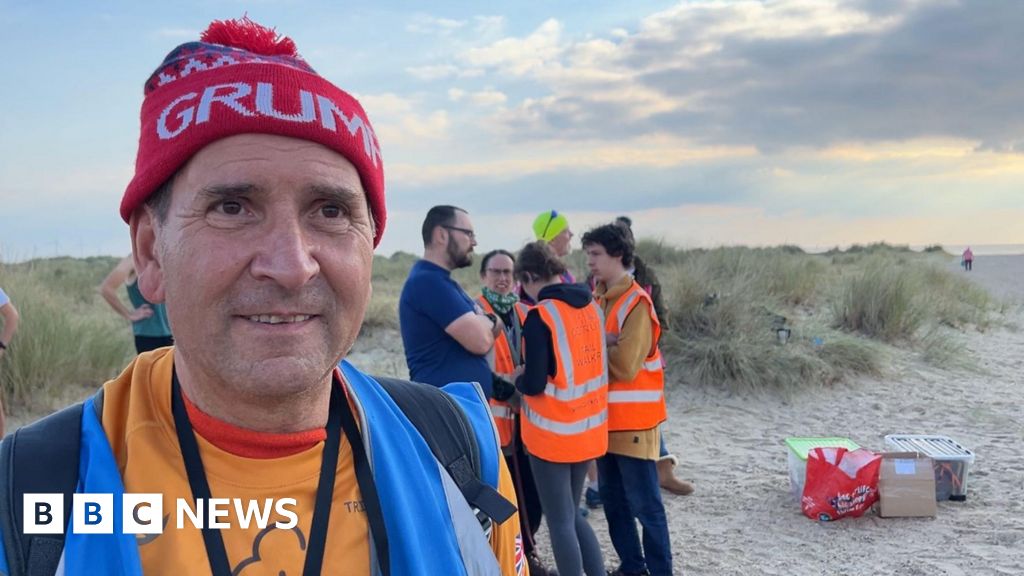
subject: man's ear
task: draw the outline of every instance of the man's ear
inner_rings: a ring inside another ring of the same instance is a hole
[[[142,295],[151,303],[162,303],[165,297],[162,266],[160,260],[157,217],[149,207],[142,205],[134,211],[129,221],[132,244],[132,251],[135,270],[138,278],[138,286]]]

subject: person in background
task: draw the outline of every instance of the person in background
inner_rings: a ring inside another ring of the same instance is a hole
[[[540,213],[535,219],[532,226],[533,232],[536,240],[548,244],[556,257],[562,260],[571,252],[571,241],[574,235],[570,228],[567,217],[555,209]],[[562,282],[568,284],[576,283],[576,279],[566,265],[565,271],[561,276]],[[518,295],[521,301],[530,305],[535,303],[527,292],[520,286]]]
[[[634,253],[632,268],[629,272],[640,286],[647,292],[650,297],[662,329],[662,335],[669,330],[669,313],[664,303],[661,284],[655,272],[642,260],[640,256]],[[694,493],[695,487],[692,483],[677,478],[674,473],[674,469],[678,464],[678,459],[675,455],[668,452],[663,435],[660,435],[659,457],[657,465],[659,484],[662,488],[674,494],[684,496]],[[635,237],[632,230],[632,220],[627,216],[618,216],[615,223],[623,228],[629,241],[635,246]]]
[[[605,574],[602,551],[592,529],[579,510],[579,503],[589,461],[605,454],[608,444],[608,378],[601,312],[588,289],[581,284],[565,284],[560,280],[566,268],[544,242],[534,242],[523,248],[515,264],[516,277],[537,304],[530,310],[524,323],[525,369],[515,384],[524,396],[522,410],[522,438],[529,456],[550,536],[553,553],[559,574],[596,576]]]
[[[3,320],[3,327],[0,333],[0,362],[4,358],[16,332],[20,321],[20,316],[18,311],[4,290],[0,286],[0,316]],[[2,396],[0,396],[0,439],[5,435],[5,412],[2,400]]]
[[[121,260],[102,282],[98,290],[109,305],[120,315],[132,324],[136,353],[141,353],[167,346],[173,345],[173,339],[164,303],[155,304],[146,300],[139,288],[132,257],[128,256]],[[117,292],[120,285],[124,285],[133,308],[129,310],[118,297]]]
[[[163,510],[173,516],[176,503],[229,499],[270,520],[222,518],[208,507],[210,521],[139,538],[118,528],[112,533],[25,534],[10,491],[0,495],[0,573],[87,576],[102,574],[304,574],[433,576],[454,574],[525,575],[521,540],[512,487],[484,396],[476,384],[456,383],[440,393],[427,385],[392,380],[387,386],[346,360],[363,324],[372,293],[373,256],[388,223],[380,143],[361,104],[354,97],[314,71],[289,38],[247,19],[213,22],[198,39],[175,47],[144,83],[135,174],[124,193],[119,214],[128,225],[139,288],[148,301],[166,304],[176,344],[140,354],[96,396],[45,418],[0,443],[0,485],[37,493],[47,485],[21,446],[40,448],[47,469],[71,475],[73,493],[105,494],[115,503],[131,492],[160,496]],[[475,481],[480,506],[473,506],[420,434],[413,418],[428,418],[475,443],[480,466],[464,470],[463,487]],[[392,401],[395,392],[449,401],[451,410],[413,413],[420,406]],[[366,55],[350,54],[347,64],[358,64]],[[73,463],[55,459],[73,452]]]
[[[537,555],[535,537],[542,521],[542,509],[531,467],[521,439],[520,414],[521,396],[513,384],[522,370],[522,325],[530,308],[520,302],[514,291],[514,255],[498,248],[483,256],[480,267],[480,276],[483,286],[481,295],[478,300],[485,313],[495,313],[502,321],[505,330],[496,336],[493,355],[489,355],[493,377],[493,396],[490,401],[491,410],[506,462],[512,476],[520,509],[519,515],[525,552],[532,576],[548,576],[552,574]]]
[[[440,386],[453,382],[478,382],[488,398],[492,398],[492,378],[486,355],[493,349],[496,336],[505,329],[501,320],[496,314],[487,314],[451,276],[451,270],[471,266],[473,249],[476,245],[476,236],[467,211],[453,206],[442,205],[433,207],[427,213],[421,229],[424,246],[424,257],[413,265],[400,295],[399,308],[400,327],[410,378],[414,381]]]
[[[964,251],[962,255],[962,263],[966,271],[971,271],[973,263],[974,256],[972,251],[969,245]]]
[[[620,558],[620,565],[615,574],[625,576],[640,575],[667,576],[672,574],[671,544],[665,510],[660,494],[656,462],[659,458],[660,426],[667,416],[664,393],[664,375],[658,343],[661,328],[650,297],[628,272],[633,263],[634,246],[621,225],[606,224],[588,231],[582,238],[588,266],[597,283],[595,296],[604,313],[607,339],[609,384],[608,401],[609,446],[607,454],[598,460],[601,496],[612,542]],[[636,525],[637,519],[643,528],[642,548]]]

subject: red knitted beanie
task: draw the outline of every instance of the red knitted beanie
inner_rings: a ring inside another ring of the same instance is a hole
[[[274,134],[316,142],[341,154],[357,168],[376,223],[375,247],[380,241],[386,222],[384,171],[378,141],[360,102],[316,73],[298,54],[292,40],[247,19],[213,22],[201,36],[201,41],[183,44],[172,51],[145,84],[145,95],[141,112],[141,130],[135,173],[123,196],[119,212],[126,223],[135,209],[204,146],[231,135],[247,133]]]

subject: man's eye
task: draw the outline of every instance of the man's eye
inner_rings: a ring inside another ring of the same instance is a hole
[[[323,205],[320,209],[322,215],[327,218],[338,218],[343,215],[343,211],[340,207],[333,205]]]
[[[241,213],[243,209],[241,203],[236,201],[226,201],[221,203],[219,208],[222,213],[229,215],[237,215]]]

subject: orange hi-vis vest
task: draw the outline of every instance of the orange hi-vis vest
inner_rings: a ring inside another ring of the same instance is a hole
[[[557,367],[555,377],[549,377],[544,394],[525,396],[522,409],[521,430],[523,441],[530,454],[547,461],[561,463],[579,463],[604,455],[608,446],[608,391],[607,354],[603,330],[603,313],[595,301],[582,308],[576,308],[559,300],[547,299],[534,307],[551,333]]]
[[[629,382],[612,381],[609,385],[609,431],[646,430],[651,429],[667,419],[667,415],[664,394],[664,373],[661,353],[657,344],[660,338],[661,328],[650,297],[635,280],[629,288],[618,298],[609,311],[605,324],[605,329],[608,334],[618,335],[631,311],[644,301],[652,322],[652,349],[634,379]]]
[[[513,349],[506,334],[503,330],[495,339],[492,371],[499,377],[514,384],[513,374],[516,367],[522,364],[522,359],[514,357]],[[506,448],[510,446],[514,436],[516,412],[509,402],[496,400],[492,398],[489,402],[491,413],[498,432],[501,447]],[[525,319],[529,307],[521,303],[515,303],[514,308],[517,319],[521,327]],[[479,296],[478,300],[486,313],[494,313],[493,307],[483,296]]]

